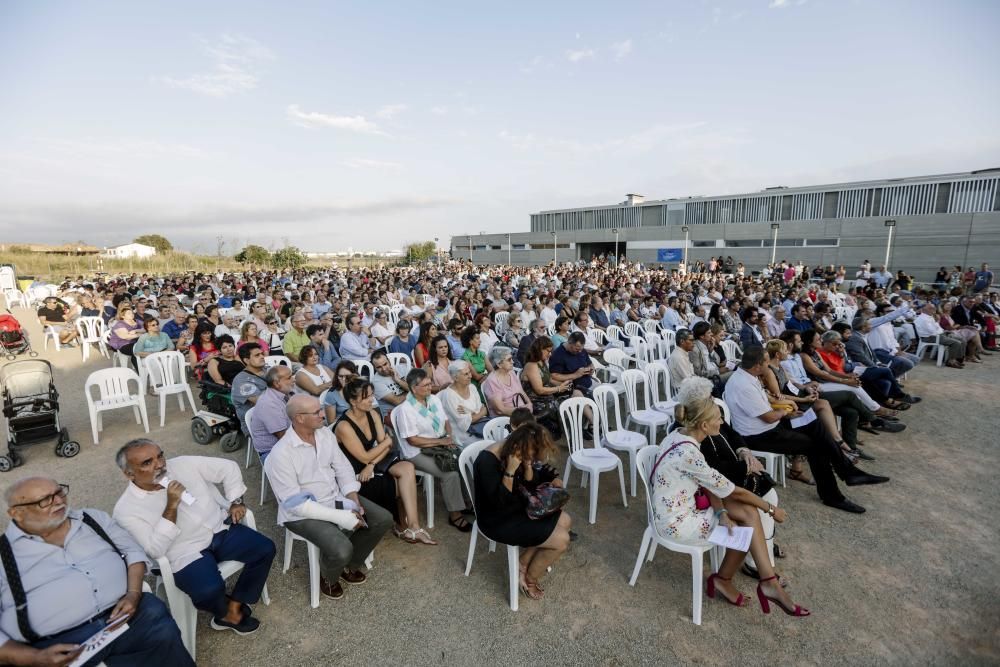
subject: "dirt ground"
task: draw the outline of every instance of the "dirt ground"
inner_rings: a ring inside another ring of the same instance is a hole
[[[908,390],[926,399],[903,416],[908,429],[900,435],[862,436],[877,461],[863,467],[893,477],[889,484],[845,490],[848,496],[868,508],[866,515],[851,515],[822,506],[813,489],[795,481],[777,491],[790,520],[778,530],[777,540],[789,553],[778,565],[795,600],[812,609],[812,617],[798,620],[779,613],[762,614],[756,601],[742,610],[705,598],[702,627],[691,624],[691,576],[688,556],[659,549],[655,561],[645,565],[634,588],[627,586],[647,517],[641,492],[623,509],[616,480],[609,474],[602,479],[597,524],[586,524],[587,498],[576,475],[569,507],[579,539],[545,582],[545,601],[521,598],[519,612],[510,612],[506,597],[506,557],[502,549],[490,555],[481,539],[470,577],[462,576],[470,538],[447,525],[443,507],[437,506],[435,535],[441,546],[408,545],[389,535],[375,551],[375,567],[366,586],[349,587],[341,601],[322,598],[318,610],[308,606],[308,571],[304,546],[297,545],[288,574],[280,572],[284,535],[276,525],[274,496],[259,506],[260,465],[245,470],[248,504],[256,514],[258,527],[277,542],[279,553],[268,581],[272,604],[255,608],[262,623],[259,633],[244,638],[211,630],[203,613],[198,626],[199,665],[322,665],[363,661],[370,664],[653,664],[846,664],[967,665],[1000,663],[1000,583],[1000,536],[993,513],[998,504],[998,354],[981,364],[955,371],[925,362],[909,375]],[[88,373],[111,364],[96,354],[83,366],[79,349],[41,353],[54,364],[64,423],[83,448],[73,460],[57,458],[47,443],[23,450],[25,465],[5,474],[6,482],[28,475],[48,475],[71,486],[71,505],[111,510],[126,482],[112,461],[115,448],[142,432],[127,411],[105,414],[100,444],[93,445],[82,389]],[[245,451],[222,455],[217,442],[201,447],[190,438],[190,411],[180,412],[174,400],[168,402],[165,428],[159,428],[158,405],[149,399],[150,434],[169,455],[228,456],[243,466]],[[41,352],[41,335],[33,316],[15,308]],[[752,581],[738,574],[736,582],[745,593],[753,593]]]

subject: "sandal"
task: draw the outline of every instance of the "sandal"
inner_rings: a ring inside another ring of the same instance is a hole
[[[541,600],[544,596],[544,590],[539,586],[538,582],[530,579],[525,574],[523,578],[523,583],[520,584],[520,591],[529,598],[535,600]]]
[[[448,521],[449,524],[461,532],[466,533],[471,531],[473,527],[464,517],[461,516],[456,519],[449,518]]]
[[[414,535],[415,531],[408,528],[400,530],[394,526],[392,529],[393,534],[398,538],[403,541],[412,544],[418,542]]]
[[[419,528],[414,531],[412,531],[414,542],[426,545],[433,546],[438,545],[438,541],[434,540],[425,529]]]

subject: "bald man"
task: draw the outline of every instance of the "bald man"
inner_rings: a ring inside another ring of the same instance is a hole
[[[68,503],[69,487],[48,478],[34,477],[16,482],[4,493],[10,522],[0,539],[3,570],[0,574],[0,664],[47,665],[68,665],[82,653],[82,643],[100,630],[128,621],[128,630],[97,653],[87,656],[88,664],[170,666],[191,666],[195,664],[183,645],[180,634],[165,605],[153,595],[142,592],[142,580],[149,562],[141,547],[108,514],[96,509],[72,510]]]

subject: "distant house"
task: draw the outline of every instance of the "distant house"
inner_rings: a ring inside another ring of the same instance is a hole
[[[108,248],[103,252],[101,256],[107,258],[121,259],[138,258],[148,258],[156,255],[156,248],[147,245],[135,243],[129,243]]]

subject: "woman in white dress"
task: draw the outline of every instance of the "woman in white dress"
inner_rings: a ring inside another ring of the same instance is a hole
[[[463,446],[482,439],[484,427],[488,420],[488,412],[476,387],[471,384],[472,378],[469,361],[457,360],[449,363],[448,370],[454,382],[438,395],[456,435]]]
[[[318,397],[333,386],[333,375],[330,370],[319,364],[319,352],[315,346],[309,344],[304,346],[299,353],[299,358],[303,365],[295,375],[296,386],[303,391]]]
[[[688,379],[681,385],[675,415],[681,428],[669,434],[660,445],[650,474],[654,520],[657,531],[662,535],[682,541],[705,540],[718,524],[731,529],[737,525],[753,528],[750,551],[758,567],[760,582],[757,588],[757,596],[765,613],[769,613],[769,602],[774,602],[791,616],[808,616],[809,611],[794,603],[783,589],[771,564],[758,509],[765,511],[780,524],[786,519],[786,512],[743,488],[737,487],[706,462],[699,445],[707,436],[718,436],[723,419],[719,406]],[[749,600],[733,586],[731,579],[746,558],[746,552],[728,549],[718,573],[712,574],[707,581],[707,596],[714,598],[716,589],[733,605],[744,606]],[[696,498],[700,486],[707,495],[711,508],[698,509]]]

